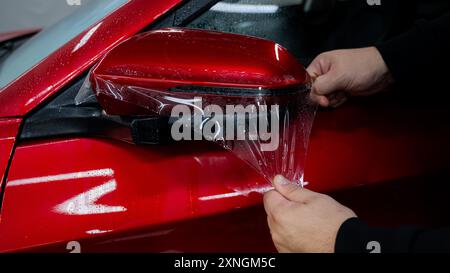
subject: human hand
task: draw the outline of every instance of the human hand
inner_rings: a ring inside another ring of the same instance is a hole
[[[307,69],[308,73],[313,77],[314,81],[311,95],[311,99],[323,107],[337,107],[344,103],[347,99],[348,95],[357,96],[365,96],[374,94],[385,90],[393,83],[393,79],[381,55],[375,47],[368,47],[357,49],[336,50],[323,53],[316,57]]]
[[[355,213],[348,208],[340,204],[329,196],[311,191],[292,184],[282,176],[278,175],[274,180],[275,190],[267,192],[264,196],[264,206],[267,214],[267,218],[273,242],[279,252],[312,253],[333,253],[337,234],[340,227],[347,219],[356,217]]]

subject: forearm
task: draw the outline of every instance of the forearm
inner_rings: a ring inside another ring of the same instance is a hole
[[[416,86],[418,84],[426,84],[431,81],[439,81],[446,71],[448,74],[448,62],[450,62],[450,12],[436,20],[428,22],[424,21],[418,22],[413,29],[391,40],[377,46],[377,47],[388,67],[395,81],[402,85]]]
[[[357,253],[370,252],[368,246],[370,242],[375,242],[379,244],[381,253],[396,253],[419,252],[450,252],[450,229],[434,230],[427,230],[416,227],[405,227],[394,229],[369,227],[357,218],[352,218],[343,223],[338,233],[335,248],[336,253]]]

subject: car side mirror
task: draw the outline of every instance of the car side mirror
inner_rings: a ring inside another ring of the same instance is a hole
[[[113,49],[94,67],[89,76],[90,87],[106,114],[130,120],[131,133],[134,144],[156,144],[168,140],[207,140],[216,142],[246,162],[269,180],[280,173],[298,184],[302,184],[304,160],[315,108],[308,100],[311,82],[306,70],[285,48],[271,41],[245,36],[193,29],[170,28],[140,34],[129,39]]]
[[[208,31],[177,28],[167,28],[137,35],[122,43],[107,53],[91,72],[89,81],[98,101],[106,112],[111,115],[128,116],[162,114],[160,109],[164,96],[174,95],[185,99],[199,95],[208,95],[209,98],[219,100],[233,100],[258,95],[267,97],[285,93],[294,88],[307,88],[310,84],[310,79],[305,69],[285,48],[274,42],[252,37]]]

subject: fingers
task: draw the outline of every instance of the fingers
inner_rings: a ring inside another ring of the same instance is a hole
[[[288,180],[282,176],[281,175],[277,175],[274,179],[274,184],[276,191],[280,193],[285,199],[296,202],[300,202],[305,203],[307,202],[318,195],[318,193],[316,193],[307,189],[298,186],[293,184]]]
[[[332,71],[330,71],[325,74],[321,75],[314,80],[312,91],[317,95],[321,96],[325,96],[330,94],[334,92],[342,90],[341,82],[335,74],[334,76]]]
[[[312,63],[308,66],[307,71],[313,80],[313,86],[312,91],[318,96],[322,95],[323,96],[329,94],[335,90],[334,85],[335,85],[335,81],[330,74],[332,74],[332,59],[329,54],[324,54],[320,55],[314,59]]]
[[[323,53],[316,57],[311,63],[306,70],[313,79],[314,79],[320,76],[329,72],[331,68],[332,61],[330,55],[326,53]]]
[[[342,87],[344,86],[343,79],[336,74],[337,72],[334,63],[337,61],[333,59],[333,55],[328,53],[324,53],[315,58],[314,60],[307,69],[307,71],[313,80],[312,89],[310,95],[311,100],[323,107],[336,107],[344,103],[347,99],[347,97],[341,94]]]
[[[272,215],[274,214],[285,206],[289,204],[289,201],[278,192],[274,190],[272,190],[264,194],[264,207],[267,214],[268,215]]]
[[[321,69],[317,67],[313,62],[306,70],[310,77],[312,78],[313,82],[314,82],[316,78],[320,75],[321,75]]]
[[[321,96],[317,95],[313,92],[311,92],[310,95],[310,99],[314,102],[318,104],[323,107],[327,107],[331,104],[330,103],[329,99],[325,96]]]
[[[348,95],[346,92],[338,91],[336,92],[331,94],[327,97],[329,104],[329,106],[335,108],[340,106],[345,103],[348,99]]]

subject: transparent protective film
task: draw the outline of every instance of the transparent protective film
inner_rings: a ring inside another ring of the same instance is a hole
[[[238,129],[236,133],[238,134],[236,141],[229,138],[220,136],[215,138],[215,142],[231,152],[254,168],[270,182],[272,181],[275,175],[281,174],[294,183],[304,187],[304,170],[309,138],[316,108],[309,100],[309,91],[300,89],[295,92],[285,97],[281,96],[277,98],[279,104],[273,104],[274,98],[269,98],[259,97],[253,102],[259,107],[246,106],[247,113],[245,115],[250,115],[250,118],[244,118],[244,113],[239,113],[239,118],[233,123],[240,128],[244,128],[242,124],[244,119],[247,124],[245,130]],[[246,133],[245,140],[241,140],[239,133]],[[230,123],[225,123],[226,130]]]
[[[97,77],[94,91],[87,80],[76,98],[76,103],[80,104],[93,99],[93,91],[107,113],[106,102],[102,102],[101,98],[113,98],[122,102],[126,105],[133,105],[145,110],[148,115],[163,117],[167,120],[169,135],[172,141],[212,141],[230,151],[253,168],[270,182],[276,174],[281,174],[294,183],[303,186],[304,167],[309,137],[317,107],[309,100],[310,84],[280,89],[214,87],[206,86],[176,86],[163,91],[159,90],[121,84]]]

